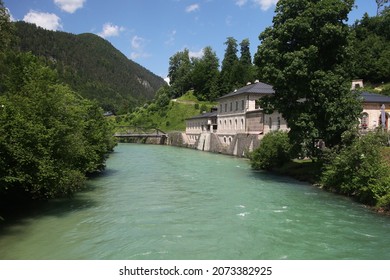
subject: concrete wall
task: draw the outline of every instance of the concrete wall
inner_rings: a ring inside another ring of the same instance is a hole
[[[239,134],[233,135],[230,144],[226,144],[222,143],[218,135],[214,133],[203,133],[195,144],[190,144],[186,137],[185,133],[176,132],[174,133],[169,133],[167,143],[169,145],[180,147],[193,148],[198,150],[237,156],[240,157],[245,157],[249,154],[247,153],[252,151],[259,146],[260,142],[260,136],[252,134]]]

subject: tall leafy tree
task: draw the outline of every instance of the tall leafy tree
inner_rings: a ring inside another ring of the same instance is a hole
[[[71,195],[83,185],[85,174],[103,169],[107,153],[113,148],[112,133],[104,117],[101,109],[94,103],[78,97],[68,86],[59,84],[56,73],[31,54],[20,53],[11,55],[7,58],[8,66],[10,70],[5,79],[5,94],[0,97],[0,204],[5,201],[4,197],[13,199],[23,197],[44,199]]]
[[[291,130],[289,134],[296,147],[304,143],[312,144],[312,139],[318,137],[324,139],[328,147],[338,144],[341,139],[341,134],[355,124],[361,111],[361,105],[356,95],[350,91],[350,84],[351,80],[350,71],[351,66],[350,61],[351,53],[349,28],[345,23],[348,14],[354,4],[354,0],[280,0],[277,4],[273,21],[273,26],[266,29],[260,36],[261,43],[255,56],[255,62],[261,70],[263,79],[274,86],[275,93],[272,98],[264,100],[263,104],[268,110],[273,108],[281,112]]]
[[[13,27],[10,23],[10,17],[7,9],[6,9],[2,0],[0,0],[0,35],[1,33],[0,40],[0,44],[1,48],[3,51],[8,48],[11,42],[13,34]]]
[[[182,51],[178,52],[171,57],[170,58],[169,65],[168,76],[170,80],[172,97],[179,97],[189,90],[192,86],[191,76],[192,66],[191,61],[189,55],[189,49],[185,49]]]
[[[0,94],[2,93],[4,86],[3,82],[5,73],[8,71],[5,61],[6,57],[6,53],[10,50],[12,41],[15,41],[14,34],[14,29],[12,24],[10,24],[10,17],[8,11],[5,7],[2,0],[0,0]]]
[[[356,36],[354,44],[355,54],[354,58],[355,68],[355,77],[364,79],[367,82],[375,83],[390,82],[390,9],[385,9],[381,14],[370,18],[366,13],[362,19],[356,22],[353,26]]]
[[[195,96],[200,100],[213,100],[217,97],[216,88],[216,84],[219,74],[219,60],[214,50],[209,46],[203,49],[203,57],[193,59],[193,65],[192,78]]]

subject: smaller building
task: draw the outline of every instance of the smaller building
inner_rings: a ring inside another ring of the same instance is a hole
[[[186,119],[186,134],[190,145],[194,145],[199,138],[199,136],[203,133],[215,133],[217,130],[217,108],[212,108],[211,112],[205,112],[199,115]]]
[[[362,92],[361,96],[363,104],[363,111],[360,120],[360,128],[363,130],[372,130],[377,128],[382,127],[387,130],[389,129],[389,124],[390,102],[390,97],[378,94],[375,94],[366,92]]]

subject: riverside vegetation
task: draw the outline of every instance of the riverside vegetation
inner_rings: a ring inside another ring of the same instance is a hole
[[[263,98],[261,102],[266,111],[278,110],[286,120],[290,129],[289,133],[277,132],[266,135],[258,148],[251,156],[252,167],[262,169],[274,169],[295,175],[294,168],[301,177],[302,169],[288,163],[291,159],[299,157],[312,159],[312,163],[306,164],[303,172],[310,170],[310,180],[320,184],[323,188],[353,197],[360,202],[386,210],[390,210],[390,166],[386,158],[389,135],[381,130],[361,136],[357,130],[359,117],[362,111],[362,106],[356,91],[350,91],[350,82],[357,74],[372,81],[390,81],[390,66],[383,59],[388,60],[388,47],[383,46],[387,53],[382,52],[382,44],[389,41],[390,8],[385,9],[381,15],[371,18],[366,15],[352,29],[345,24],[346,19],[354,4],[353,0],[337,1],[330,0],[318,1],[298,1],[280,0],[277,5],[272,27],[267,28],[260,36],[262,42],[255,57],[255,62],[263,72],[264,80],[275,86],[275,94],[269,98]],[[367,44],[378,46],[376,59]],[[327,147],[315,148],[315,141],[324,141]],[[382,93],[387,93],[388,89],[384,88]]]
[[[86,175],[102,170],[108,153],[112,150],[115,144],[111,127],[103,116],[103,111],[97,103],[83,98],[68,86],[60,82],[57,73],[49,67],[39,58],[31,54],[18,51],[14,46],[14,28],[2,3],[0,0],[0,43],[2,47],[0,51],[0,204],[0,217],[14,212],[21,208],[29,201],[71,196],[74,193],[82,188]]]

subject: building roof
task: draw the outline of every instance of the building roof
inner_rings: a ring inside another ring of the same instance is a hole
[[[200,119],[204,118],[208,118],[217,117],[217,111],[211,111],[213,112],[209,112],[205,113],[195,116],[185,119],[187,120]]]
[[[247,85],[236,90],[219,98],[219,99],[223,99],[225,98],[234,96],[246,93],[265,94],[272,94],[274,93],[273,86],[261,82],[257,82],[257,83]]]
[[[367,92],[362,92],[361,95],[363,102],[372,103],[390,103],[390,96],[381,95],[379,94],[375,94]]]

